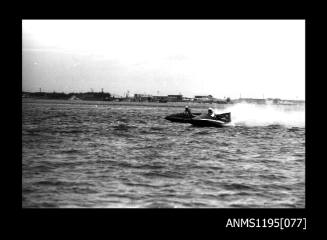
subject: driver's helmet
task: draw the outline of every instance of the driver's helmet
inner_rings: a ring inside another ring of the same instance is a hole
[[[209,108],[208,111],[209,114],[212,114],[213,113],[213,109],[211,108]]]

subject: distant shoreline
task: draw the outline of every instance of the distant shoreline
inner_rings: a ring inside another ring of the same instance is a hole
[[[22,98],[22,102],[25,103],[32,102],[36,102],[60,104],[75,104],[96,105],[108,105],[108,106],[112,105],[119,106],[119,105],[126,106],[135,106],[156,107],[172,107],[185,108],[183,107],[188,106],[191,108],[206,108],[211,107],[220,108],[224,108],[227,106],[234,105],[232,104],[220,104],[210,103],[178,102],[169,102],[165,103],[155,102],[134,102],[122,101],[118,102],[112,101],[105,101],[83,100],[67,100],[59,99],[61,100],[53,99],[49,99],[27,98]]]
[[[141,102],[115,101],[106,101],[84,100],[73,100],[53,99],[49,99],[29,98],[22,98],[22,103],[27,103],[40,102],[44,103],[63,104],[72,104],[95,105],[118,106],[134,106],[157,107],[170,107],[183,108],[188,105],[191,108],[197,108],[201,109],[210,107],[218,109],[221,109],[238,104],[238,103],[221,104],[213,103],[188,102],[169,102],[165,103],[155,102]],[[273,104],[273,106],[304,106],[304,104]],[[260,105],[267,105],[265,104],[257,104]]]

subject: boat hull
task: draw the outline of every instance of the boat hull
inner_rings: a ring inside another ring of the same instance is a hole
[[[206,127],[223,127],[228,125],[229,124],[218,120],[204,119],[191,119],[190,123],[193,125],[197,126]]]
[[[199,113],[193,113],[190,115],[183,113],[178,113],[176,114],[172,114],[165,117],[165,119],[170,121],[172,122],[189,123],[191,122],[191,119],[201,114]]]
[[[220,127],[231,126],[231,114],[229,113],[222,113],[224,114],[219,114],[213,117],[207,114],[208,115],[199,116],[195,117],[190,120],[190,123],[195,126],[210,127]]]

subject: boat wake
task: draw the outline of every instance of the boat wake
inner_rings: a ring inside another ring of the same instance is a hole
[[[263,105],[251,104],[240,103],[231,106],[223,110],[223,112],[231,112],[232,125],[239,126],[239,125],[246,126],[261,126],[278,125],[282,125],[288,127],[305,127],[305,105],[301,106],[269,105]],[[214,109],[215,113],[218,114],[222,112],[222,109]]]

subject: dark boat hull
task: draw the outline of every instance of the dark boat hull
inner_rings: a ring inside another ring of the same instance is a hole
[[[204,115],[195,117],[190,120],[190,122],[192,125],[205,127],[221,127],[230,126],[231,124],[231,114],[229,113],[222,113],[224,114],[219,114],[213,117],[212,117],[209,115]]]
[[[190,123],[193,125],[197,126],[206,127],[223,127],[228,125],[229,124],[218,120],[202,119],[191,119]]]
[[[190,115],[183,113],[178,113],[176,114],[172,114],[165,117],[165,119],[170,121],[172,122],[189,123],[191,122],[191,119],[201,114],[199,113],[193,113]]]

